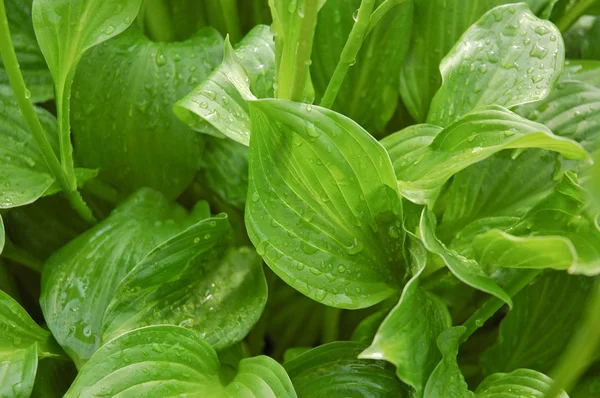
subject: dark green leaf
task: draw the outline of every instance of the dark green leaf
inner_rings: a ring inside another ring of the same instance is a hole
[[[600,31],[600,18],[596,16],[585,15],[580,18],[577,21],[564,35],[568,58],[592,60],[600,60],[600,47],[597,38]],[[570,2],[575,5],[578,2]]]
[[[595,398],[600,396],[600,375],[593,375],[585,377],[579,381],[577,385],[569,394],[571,398]]]
[[[32,393],[30,398],[62,398],[76,377],[77,371],[73,363],[69,361],[60,361],[49,359],[44,359],[39,361]]]
[[[31,11],[32,0],[6,0],[5,4],[12,40],[25,82],[31,94],[31,100],[34,102],[42,102],[54,98],[54,87],[52,77],[41,52],[38,46],[35,34],[33,27]],[[3,95],[12,95],[12,90],[3,66],[0,64],[0,92]]]
[[[428,123],[446,126],[458,118],[472,110],[493,104],[508,107],[536,101],[545,98],[559,77],[564,61],[564,45],[560,33],[552,23],[536,18],[525,3],[520,3],[496,7],[488,12],[466,31],[458,42],[441,63],[440,68],[443,80],[443,84],[432,100]]]
[[[570,276],[563,272],[550,272],[537,279],[514,297],[514,307],[501,322],[498,342],[482,356],[482,363],[485,374],[500,372],[509,372],[521,368],[527,368],[546,373],[550,370],[564,350],[577,327],[585,308],[585,303],[589,296],[593,286],[593,279],[582,276]]]
[[[476,390],[476,394],[477,398],[496,398],[500,397],[521,398],[544,398],[550,391],[552,380],[547,376],[534,370],[526,369],[519,369],[509,373],[497,373],[488,377],[480,384]],[[563,391],[555,398],[569,398],[567,394]]]
[[[351,336],[351,340],[364,344],[369,344],[373,341],[380,326],[389,313],[389,309],[383,309],[371,314],[361,321],[356,328]]]
[[[397,380],[390,365],[382,361],[376,361],[368,359],[357,359],[358,354],[365,348],[362,344],[355,342],[334,342],[313,349],[302,354],[284,365],[300,398],[322,397],[326,396],[331,398],[354,397],[400,397],[407,396],[406,387]]]
[[[406,277],[402,256],[403,231],[402,224],[402,207],[393,170],[384,148],[359,126],[348,118],[327,109],[281,100],[258,100],[250,103],[253,136],[249,150],[250,180],[246,212],[246,224],[250,238],[265,261],[282,279],[307,296],[331,306],[343,308],[360,308],[376,304],[403,287]]]
[[[42,289],[40,301],[48,326],[56,338],[79,367],[86,361],[97,348],[100,342],[102,321],[105,310],[113,297],[118,285],[128,272],[154,248],[164,241],[202,219],[208,217],[208,208],[200,204],[190,216],[178,205],[169,203],[165,197],[154,191],[144,189],[139,191],[124,202],[106,219],[67,244],[50,257],[44,267],[42,275]]]
[[[126,276],[117,289],[104,317],[102,340],[107,341],[125,332],[145,326],[169,324],[193,329],[217,350],[230,346],[243,339],[259,318],[267,299],[267,288],[260,260],[254,252],[246,248],[229,249],[232,229],[224,216],[204,220],[172,238],[155,249]]]
[[[120,395],[137,396],[150,395],[160,397],[172,396],[209,397],[238,397],[259,398],[268,397],[295,398],[296,394],[288,376],[282,366],[272,359],[264,356],[249,358],[241,360],[234,374],[221,373],[219,360],[215,351],[193,331],[175,326],[162,325],[142,328],[122,335],[102,346],[82,369],[64,398],[70,398],[108,394],[112,396]]]
[[[428,381],[425,390],[424,397],[442,397],[465,398],[474,397],[474,394],[468,390],[468,387],[457,363],[457,356],[459,348],[460,339],[466,330],[465,326],[459,326],[450,328],[441,333],[437,340],[437,344],[443,358],[435,368]]]
[[[149,187],[157,190],[172,199],[181,194],[190,183],[198,169],[204,144],[200,136],[186,126],[173,115],[171,109],[175,102],[208,76],[222,59],[222,38],[214,29],[204,28],[184,42],[166,43],[150,41],[139,29],[131,28],[122,35],[96,47],[83,57],[73,85],[73,126],[77,160],[84,166],[101,169],[101,178],[106,182],[115,186],[124,194],[128,194],[141,187]]]

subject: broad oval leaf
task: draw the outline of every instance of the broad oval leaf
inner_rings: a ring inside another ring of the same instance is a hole
[[[210,28],[202,29],[186,41],[170,43],[154,42],[147,38],[140,29],[133,27],[121,35],[96,47],[84,56],[78,68],[73,85],[73,116],[72,120],[76,159],[85,166],[101,169],[100,175],[103,180],[119,189],[124,194],[128,194],[143,186],[153,188],[171,198],[179,196],[190,183],[199,168],[204,143],[200,136],[176,118],[172,113],[171,109],[175,102],[208,76],[222,59],[222,39],[218,32]]]
[[[509,107],[540,100],[547,96],[560,75],[564,61],[564,45],[561,34],[552,23],[539,19],[533,15],[525,3],[519,3],[497,7],[489,11],[468,29],[440,65],[443,83],[433,99],[427,121],[429,123],[446,126],[471,110],[494,104]]]
[[[403,130],[395,134],[406,137],[398,144],[409,148],[391,148],[397,153],[392,156],[400,192],[403,196],[416,203],[431,205],[436,198],[441,188],[453,175],[471,165],[487,158],[504,149],[515,148],[541,148],[556,151],[568,158],[581,159],[588,156],[584,148],[574,141],[554,135],[547,127],[523,118],[508,110],[501,107],[494,106],[466,114],[440,132],[429,125],[422,125],[423,133],[410,132],[419,138],[417,142]],[[424,146],[434,133],[435,137],[425,148]],[[386,138],[387,143],[392,143],[396,138]]]
[[[561,77],[561,81],[574,80],[589,84],[595,86],[596,88],[600,88],[600,61],[592,60],[571,60],[565,60],[565,67]]]
[[[403,256],[402,204],[397,189],[393,169],[385,149],[363,129],[348,118],[327,109],[283,100],[260,100],[249,102],[252,125],[252,138],[249,151],[250,181],[245,217],[249,235],[258,252],[275,273],[302,293],[327,305],[343,308],[360,308],[376,304],[403,287],[406,277]]]
[[[32,19],[32,0],[6,0],[5,5],[12,40],[23,77],[27,87],[30,91],[31,99],[34,102],[41,102],[49,100],[54,97],[54,87],[52,77],[41,52],[38,45],[33,26]],[[0,92],[4,95],[12,95],[12,89],[3,66],[0,61]]]
[[[513,308],[501,322],[498,341],[482,355],[482,364],[485,375],[500,372],[511,372],[520,368],[527,368],[546,373],[550,371],[566,347],[576,330],[585,310],[585,302],[590,296],[594,282],[591,278],[583,276],[572,276],[562,272],[552,271],[541,276],[515,296]]]
[[[367,396],[372,397],[401,397],[408,396],[406,388],[396,377],[391,366],[385,362],[368,359],[356,359],[364,347],[362,343],[346,341],[326,344],[305,352],[284,365],[300,398],[313,398],[326,396],[333,398],[354,396],[359,397]]]
[[[476,392],[477,398],[495,398],[499,396],[504,396],[518,398],[545,398],[550,391],[553,381],[547,376],[534,370],[528,369],[518,369],[510,373],[497,373],[489,376],[477,387]],[[554,397],[560,398],[569,398],[566,392],[562,391]]]
[[[35,343],[26,348],[15,350],[8,353],[0,352],[0,396],[7,397],[22,398],[26,398],[30,397],[34,384],[38,361],[36,344]]]
[[[248,106],[234,85],[228,79],[230,63],[224,62],[207,78],[190,93],[175,104],[173,110],[178,117],[196,131],[222,138],[226,137],[247,146],[250,138],[250,119],[248,113]],[[236,46],[234,52],[242,67],[249,84],[254,94],[259,98],[273,97],[273,86],[275,75],[275,58],[273,36],[268,26],[259,25],[247,34]]]
[[[97,348],[100,342],[102,321],[105,310],[109,304],[120,282],[134,266],[159,244],[203,218],[208,217],[208,209],[198,206],[190,216],[180,205],[170,203],[163,195],[148,189],[143,189],[134,194],[119,206],[110,216],[57,251],[45,263],[42,274],[42,289],[40,301],[44,315],[50,329],[55,337],[79,367],[86,361]]]
[[[102,346],[82,369],[64,398],[69,398],[93,396],[107,394],[114,396],[121,394],[136,396],[150,395],[154,396],[225,397],[238,397],[259,398],[268,397],[295,398],[296,394],[288,376],[282,366],[269,357],[261,356],[241,360],[235,373],[231,375],[221,373],[219,359],[214,349],[193,331],[181,327],[164,325],[141,328],[124,334]]]
[[[229,249],[232,231],[227,218],[223,216],[205,219],[157,247],[125,277],[117,289],[104,317],[102,339],[107,341],[127,331],[150,325],[171,324],[193,329],[206,341],[217,350],[230,346],[244,338],[259,318],[267,300],[267,287],[259,257],[247,248]]]

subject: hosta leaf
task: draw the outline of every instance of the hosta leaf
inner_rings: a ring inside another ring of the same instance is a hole
[[[110,302],[119,283],[132,268],[159,244],[198,221],[208,216],[206,206],[199,205],[189,217],[186,211],[178,205],[169,203],[165,197],[154,191],[143,188],[124,202],[107,218],[66,245],[51,256],[45,264],[42,275],[42,289],[40,301],[45,318],[52,333],[79,367],[90,357],[100,343],[101,329],[104,312]]]
[[[442,359],[436,367],[427,382],[424,395],[426,397],[446,397],[467,398],[474,397],[474,394],[468,390],[468,387],[457,363],[457,356],[459,348],[460,339],[466,330],[465,326],[457,326],[446,330],[440,334],[437,340],[438,347],[442,355]]]
[[[150,394],[156,396],[219,397],[246,397],[251,398],[274,397],[290,398],[297,397],[290,380],[282,366],[272,359],[264,356],[242,359],[234,374],[221,373],[219,360],[215,351],[193,331],[175,326],[162,325],[142,328],[124,334],[102,346],[80,372],[65,398],[102,395],[107,393],[112,396],[121,395],[141,396]]]
[[[327,109],[281,100],[259,100],[250,102],[253,138],[249,150],[250,180],[245,217],[250,238],[265,261],[282,279],[307,296],[331,306],[343,308],[359,308],[376,304],[402,288],[406,277],[402,257],[403,230],[401,218],[402,207],[393,170],[385,149],[364,130],[350,119]]]
[[[31,398],[62,398],[76,377],[77,371],[73,363],[69,361],[60,361],[48,359],[39,360],[37,369],[35,381],[31,395]]]
[[[390,150],[401,194],[413,202],[423,204],[432,204],[444,183],[454,174],[473,164],[485,159],[504,149],[513,148],[542,148],[556,151],[569,158],[587,158],[585,150],[576,142],[554,135],[547,127],[523,118],[503,108],[494,106],[467,114],[436,134],[434,128],[428,125],[423,125],[424,133],[417,133],[415,137],[403,130],[395,134],[405,139],[392,145],[402,145],[402,149],[392,147]],[[425,147],[433,133],[436,137]],[[388,144],[396,138],[386,138]]]
[[[157,190],[172,199],[181,194],[190,183],[199,168],[204,143],[200,136],[176,118],[172,113],[171,109],[175,102],[208,76],[222,59],[222,38],[214,29],[206,28],[199,31],[186,41],[169,43],[151,41],[138,29],[133,27],[125,33],[96,47],[84,56],[79,66],[73,85],[73,132],[77,158],[83,166],[101,169],[101,178],[127,195],[142,187],[149,187]]]
[[[226,137],[247,146],[249,142],[250,122],[248,112],[248,106],[233,84],[228,79],[229,69],[233,66],[225,61],[204,81],[185,97],[177,102],[173,110],[178,117],[196,131],[222,138]],[[245,36],[235,48],[234,52],[241,64],[245,75],[249,80],[250,87],[255,95],[260,98],[272,97],[275,72],[275,60],[273,36],[268,26],[261,25],[256,27]]]
[[[34,383],[37,365],[37,351],[35,343],[28,347],[12,351],[8,353],[0,352],[0,396],[6,397],[25,398],[30,397]]]
[[[589,297],[593,287],[593,279],[582,276],[571,276],[563,272],[553,271],[541,276],[515,296],[513,308],[501,322],[498,342],[482,355],[483,373],[508,372],[521,368],[528,368],[546,373],[550,371],[566,347],[577,328],[585,309],[585,302]]]
[[[300,355],[284,365],[300,398],[307,398],[327,396],[333,398],[370,396],[368,397],[402,397],[407,396],[406,387],[395,377],[392,366],[382,361],[376,361],[368,359],[357,359],[358,354],[364,349],[364,345],[356,342],[333,342],[315,348]]]
[[[424,291],[419,285],[418,274],[406,285],[399,302],[392,310],[381,324],[373,341],[369,347],[360,354],[360,358],[383,359],[395,365],[398,378],[415,389],[417,397],[422,397],[424,387],[431,373],[441,358],[440,354],[436,346],[436,340],[440,333],[451,326],[450,315],[446,307],[440,299]]]
[[[383,309],[371,314],[362,320],[357,326],[353,333],[352,332],[351,340],[364,344],[370,344],[374,339],[378,331],[379,327],[386,318],[389,312],[389,309]],[[367,356],[364,358],[368,358]]]
[[[117,289],[104,317],[102,340],[107,341],[127,331],[150,325],[165,324],[178,325],[196,330],[204,339],[216,349],[221,349],[239,341],[246,335],[259,318],[267,298],[267,289],[259,257],[247,248],[228,249],[231,239],[231,228],[225,216],[205,219],[157,247],[125,277]]]
[[[415,0],[411,44],[404,64],[401,71],[400,90],[403,100],[410,113],[417,122],[422,122],[426,120],[431,100],[439,88],[442,82],[439,67],[441,61],[452,48],[463,33],[485,12],[493,7],[511,2],[506,0],[465,1],[463,0]],[[534,13],[539,13],[546,2],[539,0],[526,1]],[[460,12],[455,11],[460,8]]]
[[[571,398],[594,398],[600,395],[600,375],[596,373],[585,377],[580,380],[573,390],[569,394]]]
[[[550,268],[568,269],[570,273],[590,275],[600,274],[600,232],[596,214],[589,214],[590,198],[571,173],[567,173],[563,181],[555,187],[554,191],[542,200],[521,218],[519,223],[504,233],[490,231],[475,238],[473,244],[477,255],[494,267],[503,266],[511,266],[516,257],[520,258],[523,267],[536,268],[545,267],[540,261],[544,259],[548,262],[546,266]],[[534,249],[538,245],[547,249],[542,257]],[[506,252],[505,257],[493,257],[494,253]],[[567,263],[570,258],[571,263]]]
[[[510,373],[497,373],[488,377],[477,387],[476,392],[477,398],[495,398],[500,396],[504,397],[519,398],[544,398],[550,391],[553,381],[547,376],[534,370],[526,369],[518,369]],[[569,398],[566,393],[563,391],[556,396],[558,398]]]
[[[11,34],[12,41],[27,88],[30,90],[31,98],[32,102],[42,102],[54,98],[54,87],[51,75],[49,71],[43,56],[38,46],[32,22],[31,0],[6,0],[5,6]],[[0,59],[0,92],[3,95],[12,95],[12,89],[3,66]]]
[[[567,60],[560,80],[575,80],[595,86],[596,88],[600,88],[600,61],[590,60]]]
[[[117,35],[126,29],[134,20],[140,8],[142,0],[117,0],[110,2],[99,0],[33,0],[32,12],[33,22],[38,43],[53,77],[55,90],[56,104],[59,116],[59,125],[61,148],[61,159],[67,170],[71,169],[73,164],[72,153],[72,145],[69,138],[70,130],[70,122],[69,117],[71,88],[77,65],[85,51],[94,46]]]
[[[421,238],[427,250],[439,256],[454,275],[464,283],[474,288],[495,296],[511,306],[512,302],[510,296],[487,275],[482,268],[476,261],[467,258],[448,248],[436,237],[435,232],[436,221],[434,215],[430,212],[424,209],[421,217],[420,226],[420,232]]]
[[[567,55],[569,58],[593,60],[600,60],[600,47],[597,42],[596,38],[600,29],[600,19],[598,16],[586,15],[582,15],[564,34],[564,39],[567,51]],[[569,3],[576,4],[577,2],[572,1]],[[569,1],[562,1],[563,4]]]
[[[467,225],[465,228],[454,234],[453,238],[449,244],[449,248],[468,258],[474,258],[472,246],[473,240],[476,236],[484,233],[492,229],[496,229],[502,231],[509,229],[519,221],[519,217],[503,216],[482,218]]]
[[[445,126],[472,110],[493,104],[510,107],[543,99],[547,95],[559,76],[564,60],[564,45],[560,33],[552,23],[536,18],[525,3],[520,3],[496,7],[488,12],[466,31],[458,42],[441,63],[440,68],[443,80],[443,84],[433,99],[427,122],[438,125]]]
[[[398,104],[399,90],[399,80],[398,67],[402,65],[408,47],[412,25],[413,0],[405,0],[388,11],[369,33],[362,44],[354,65],[350,68],[337,97],[333,109],[351,118],[372,133],[381,133],[391,118]],[[319,12],[312,54],[311,75],[317,99],[322,97],[337,65],[343,48],[354,23],[353,14],[360,6],[361,0],[328,0]]]

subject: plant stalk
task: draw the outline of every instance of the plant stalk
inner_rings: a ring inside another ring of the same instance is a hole
[[[173,24],[169,17],[170,15],[169,9],[163,0],[146,0],[144,7],[144,15],[146,30],[146,32],[151,39],[156,42],[172,42],[176,40]]]
[[[375,2],[375,0],[362,0],[356,20],[349,35],[348,39],[341,53],[340,58],[321,101],[320,106],[328,108],[332,107],[339,91],[342,85],[348,70],[356,61],[356,58],[367,34],[371,17]]]
[[[598,0],[578,0],[575,4],[571,10],[570,10],[557,21],[556,25],[562,33],[566,32],[586,11],[590,7]]]
[[[485,322],[491,318],[505,303],[497,297],[492,297],[482,306],[463,324],[467,329],[460,342],[463,343],[478,329],[483,326]],[[537,277],[541,272],[541,270],[535,269],[526,269],[521,277],[506,287],[505,290],[510,297],[513,297]]]
[[[293,101],[302,102],[304,99],[307,82],[309,78],[313,40],[317,21],[318,5],[318,0],[306,0],[300,29],[300,33],[293,70],[292,86],[291,84],[290,99]]]
[[[77,190],[76,184],[72,186],[65,171],[53,150],[44,132],[41,124],[38,118],[30,98],[30,93],[25,84],[12,42],[4,1],[0,0],[0,54],[2,58],[5,70],[24,119],[48,167],[61,187],[72,208],[78,212],[85,221],[92,223],[96,222],[92,213],[85,203]]]
[[[324,311],[324,317],[322,333],[322,344],[333,342],[339,339],[339,325],[341,313],[341,309],[333,307],[326,307]]]

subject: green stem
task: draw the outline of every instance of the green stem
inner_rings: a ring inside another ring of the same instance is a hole
[[[172,42],[176,39],[173,25],[170,16],[169,8],[168,7],[164,0],[146,0],[144,7],[144,16],[147,36],[152,40],[156,42]]]
[[[324,311],[324,320],[322,332],[322,343],[324,344],[335,341],[339,340],[339,326],[341,313],[341,309],[332,307],[326,307]]]
[[[495,297],[492,297],[481,307],[463,324],[467,329],[460,342],[464,342],[502,307],[505,303],[501,300]],[[519,278],[505,287],[505,290],[510,297],[514,297],[519,292],[538,276],[542,270],[532,269],[523,270],[523,273]]]
[[[372,30],[387,13],[394,7],[404,2],[406,0],[387,0],[380,4],[376,9],[371,15],[369,20],[369,24],[367,34],[368,35]]]
[[[560,31],[564,33],[584,14],[586,10],[594,4],[598,0],[578,0],[573,7],[558,20],[556,24]]]
[[[366,36],[369,27],[369,23],[374,6],[376,0],[362,0],[356,20],[349,35],[349,37],[341,53],[340,58],[321,101],[320,106],[328,108],[331,108],[346,76],[347,72],[351,65],[356,62],[356,58]]]
[[[2,257],[13,262],[24,266],[36,272],[41,272],[42,262],[27,252],[15,246],[11,241],[7,240],[5,244],[5,247],[2,253]]]
[[[317,21],[318,5],[318,0],[306,0],[300,29],[300,33],[293,70],[293,75],[290,96],[290,100],[300,102],[304,100],[307,82],[309,78],[309,74],[313,42],[314,35]]]
[[[225,24],[225,26],[231,42],[233,44],[237,43],[241,38],[240,22],[239,17],[239,13],[236,0],[220,0],[219,3],[221,7],[221,10]]]
[[[4,4],[4,0],[0,0],[0,55],[2,58],[5,70],[13,90],[16,99],[26,123],[49,169],[56,179],[73,208],[81,215],[83,219],[91,223],[95,222],[94,217],[77,190],[76,183],[74,187],[69,181],[69,178],[53,150],[45,134],[35,111],[33,104],[30,99],[30,93],[25,84],[16,55],[13,45]]]
[[[545,398],[553,398],[557,397],[561,394],[562,390],[569,391],[574,387],[577,381],[590,365],[600,346],[600,280],[597,280],[585,313],[585,316],[580,326],[559,361],[550,374],[554,382],[550,391]]]

